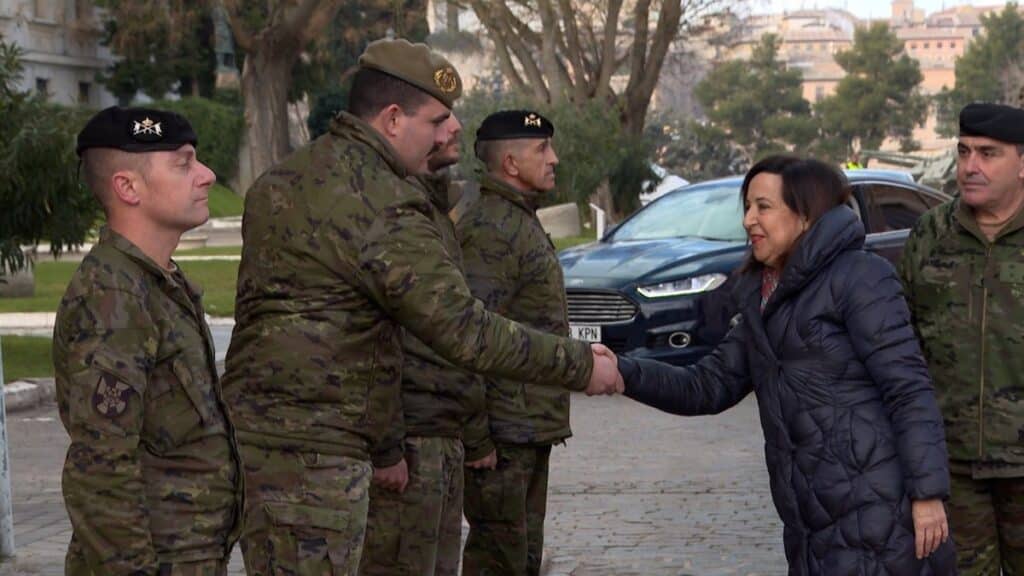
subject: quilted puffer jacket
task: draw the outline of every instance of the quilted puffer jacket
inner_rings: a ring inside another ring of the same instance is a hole
[[[915,559],[911,501],[947,497],[949,486],[947,456],[942,420],[925,363],[913,332],[899,279],[888,261],[863,251],[864,227],[846,206],[830,210],[811,227],[789,257],[777,288],[760,311],[760,273],[749,273],[739,279],[735,291],[743,318],[714,352],[692,367],[674,367],[652,361],[619,358],[627,396],[668,412],[686,415],[716,414],[730,408],[752,391],[757,397],[774,504],[784,524],[784,546],[791,576],[923,576],[956,574],[952,538],[925,560]]]

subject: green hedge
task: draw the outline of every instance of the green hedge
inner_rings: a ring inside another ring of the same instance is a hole
[[[211,168],[217,174],[219,182],[226,183],[237,174],[239,150],[243,125],[243,110],[238,106],[203,98],[184,98],[180,100],[162,100],[152,103],[153,107],[177,112],[187,118],[196,131],[199,141],[198,155],[200,160]]]

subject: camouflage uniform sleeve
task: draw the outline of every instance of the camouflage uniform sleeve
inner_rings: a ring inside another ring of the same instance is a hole
[[[904,289],[904,295],[910,314],[916,337],[920,338],[920,334],[917,329],[914,295],[914,284],[916,280],[916,272],[920,268],[923,249],[926,241],[926,234],[932,229],[933,213],[927,213],[918,220],[905,243],[898,270],[900,279]]]
[[[383,208],[370,226],[360,256],[360,268],[367,288],[375,300],[397,321],[447,360],[460,367],[490,376],[506,377],[581,390],[586,387],[593,367],[589,346],[585,343],[541,333],[487,311],[470,293],[460,270],[446,250],[439,232],[429,216],[431,208],[425,196],[410,194],[408,200]]]
[[[82,300],[66,307],[56,335],[64,353],[55,366],[58,375],[58,397],[63,420],[71,441],[64,469],[62,483],[65,502],[75,533],[94,574],[155,574],[158,568],[156,555],[148,529],[149,521],[139,452],[144,416],[143,400],[147,382],[146,367],[152,365],[157,340],[154,326],[135,294],[109,289],[98,299]]]
[[[481,459],[489,454],[496,448],[490,436],[489,421],[485,393],[479,393],[480,405],[475,406],[471,416],[463,428],[463,444],[465,452],[465,461],[470,462]],[[478,386],[483,389],[486,385],[486,379],[474,375]]]
[[[383,428],[380,436],[370,449],[370,456],[373,467],[377,469],[389,467],[399,463],[404,458],[404,442],[406,431],[402,395],[400,389],[395,393],[389,395],[391,422]]]

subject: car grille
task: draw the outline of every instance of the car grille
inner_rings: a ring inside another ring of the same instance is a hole
[[[638,311],[634,303],[617,293],[592,291],[567,290],[568,314],[570,323],[577,324],[604,324],[628,321],[633,319]]]

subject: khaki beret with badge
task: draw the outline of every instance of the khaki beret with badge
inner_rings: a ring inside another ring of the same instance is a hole
[[[90,119],[77,137],[76,153],[81,156],[84,151],[90,148],[111,148],[134,153],[176,150],[186,144],[198,145],[198,138],[190,123],[182,116],[173,112],[142,108],[124,108],[113,106],[99,112]]]
[[[462,81],[456,69],[448,60],[422,43],[412,43],[404,39],[382,39],[370,43],[359,59],[359,67],[372,69],[400,79],[426,92],[437,99],[450,109],[454,103],[462,94]]]
[[[959,117],[960,136],[978,136],[991,138],[1002,142],[1016,144],[1024,144],[1024,110],[1007,105],[983,103],[972,103],[965,106],[961,111]]]
[[[476,132],[476,141],[520,139],[541,139],[553,137],[554,127],[550,120],[536,112],[528,110],[506,110],[493,113],[485,118]]]

